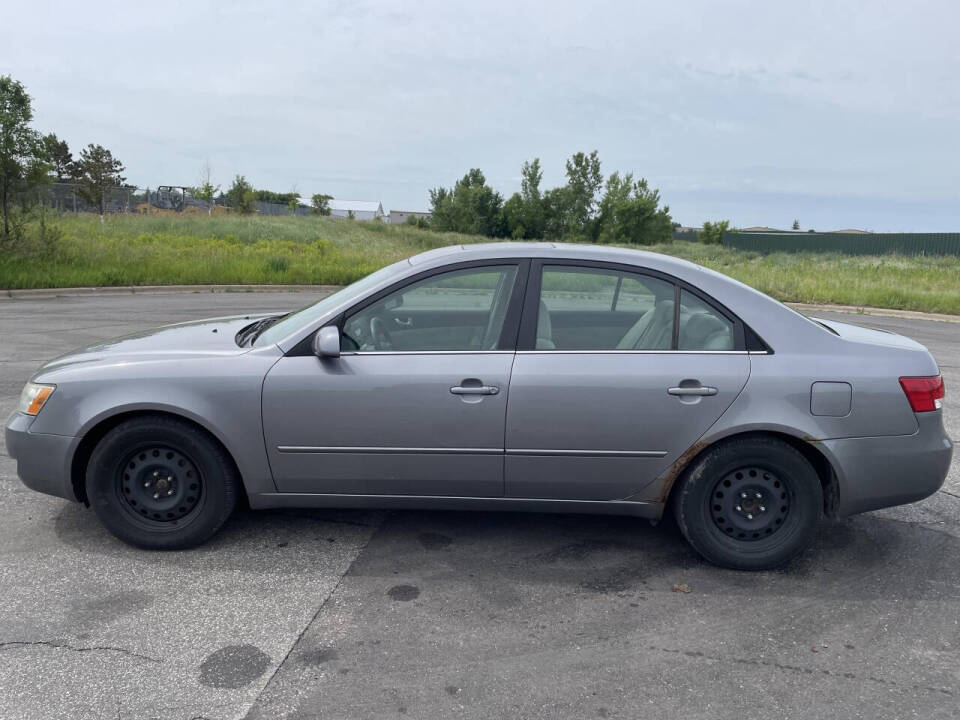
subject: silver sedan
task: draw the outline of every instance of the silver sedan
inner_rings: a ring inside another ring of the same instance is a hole
[[[900,335],[807,318],[739,282],[685,261],[650,253],[593,246],[506,243],[442,248],[393,264],[306,308],[286,315],[227,317],[174,325],[79,350],[50,362],[35,373],[6,427],[6,443],[24,483],[33,489],[87,504],[116,537],[147,549],[185,548],[205,541],[221,527],[242,495],[253,508],[300,507],[434,508],[625,514],[656,521],[669,509],[692,546],[711,562],[730,567],[755,570],[783,564],[803,550],[822,515],[842,516],[923,499],[941,487],[953,452],[942,423],[943,383],[936,362],[924,347]]]

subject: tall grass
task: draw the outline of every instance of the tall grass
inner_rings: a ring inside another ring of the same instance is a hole
[[[24,288],[171,284],[347,284],[387,264],[425,250],[446,245],[488,241],[482,237],[430,232],[407,226],[391,226],[314,217],[172,216],[121,215],[108,218],[102,226],[97,216],[64,216],[48,221],[41,237],[35,225],[21,242],[0,249],[0,288]],[[807,253],[762,255],[718,246],[677,241],[644,249],[681,257],[730,275],[781,300],[814,303],[832,303],[960,314],[960,257],[852,256]]]

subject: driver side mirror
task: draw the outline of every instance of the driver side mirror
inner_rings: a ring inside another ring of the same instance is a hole
[[[320,329],[314,337],[313,346],[313,350],[315,355],[321,358],[335,358],[339,357],[341,353],[340,334],[339,328],[335,326],[327,326]]]

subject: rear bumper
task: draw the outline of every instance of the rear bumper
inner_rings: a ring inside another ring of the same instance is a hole
[[[69,470],[69,465],[75,437],[28,432],[34,417],[15,412],[9,418],[5,428],[5,439],[8,454],[17,462],[17,473],[23,483],[33,490],[75,501]]]
[[[952,456],[953,446],[943,427],[941,411],[917,414],[919,430],[912,435],[883,437],[838,439],[822,441],[816,444],[829,456],[839,481],[839,514],[844,516],[913,502],[926,498],[940,489],[948,473]]]

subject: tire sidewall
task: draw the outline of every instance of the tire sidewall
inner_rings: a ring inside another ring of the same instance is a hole
[[[121,423],[106,434],[96,446],[87,465],[86,480],[87,496],[94,511],[109,531],[127,543],[148,549],[179,549],[194,546],[205,541],[217,531],[233,510],[236,495],[231,462],[222,449],[199,429],[179,420],[159,418],[138,418]],[[152,528],[134,518],[117,491],[118,473],[129,454],[139,446],[147,443],[165,444],[188,456],[200,473],[202,484],[202,498],[196,511],[173,526],[165,528]]]
[[[736,569],[769,569],[781,566],[799,554],[809,543],[822,515],[822,488],[815,470],[801,453],[787,443],[771,438],[746,438],[730,441],[709,451],[692,465],[685,474],[675,508],[678,521],[686,538],[699,553],[715,564]],[[710,506],[716,484],[730,473],[745,467],[755,467],[767,470],[777,475],[785,486],[790,500],[790,508],[786,523],[769,537],[756,540],[737,540],[719,529],[711,516]]]

